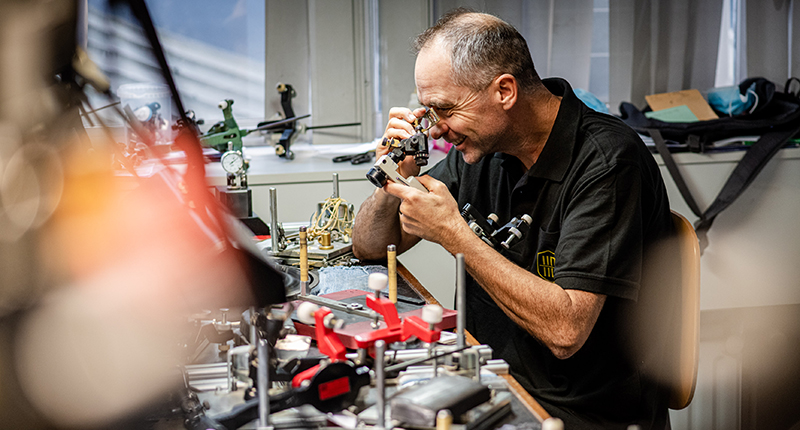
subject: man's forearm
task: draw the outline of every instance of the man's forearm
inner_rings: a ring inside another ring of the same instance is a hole
[[[376,189],[374,193],[362,204],[355,219],[353,231],[353,249],[356,257],[363,260],[375,260],[384,258],[386,254],[386,247],[390,244],[395,244],[400,252],[406,250],[401,246],[402,236],[402,231],[398,216],[398,208],[401,200],[388,194],[381,189]]]
[[[468,271],[473,277],[513,321],[543,343],[559,358],[569,357],[582,346],[592,329],[603,305],[606,296],[577,290],[565,290],[553,283],[544,280],[511,262],[475,235],[460,215],[458,205],[445,185],[433,178],[422,176],[418,179],[428,190],[427,194],[402,185],[387,183],[384,189],[375,193],[385,192],[402,199],[399,209],[404,213],[401,218],[404,237],[421,237],[441,245],[451,254],[464,253]],[[374,223],[376,215],[371,205],[365,205]],[[397,251],[408,249],[402,241]],[[397,222],[397,218],[392,217],[392,222]],[[383,246],[390,242],[381,241]]]
[[[514,322],[542,342],[559,358],[565,358],[572,355],[582,346],[592,329],[605,300],[604,296],[573,290],[565,290],[555,284],[542,279],[530,272],[516,265],[484,243],[466,227],[449,241],[442,244],[448,251],[464,253],[467,267],[470,274]]]

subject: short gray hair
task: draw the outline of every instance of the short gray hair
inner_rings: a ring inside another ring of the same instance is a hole
[[[456,85],[469,88],[474,91],[484,90],[496,76],[506,73],[515,76],[521,91],[532,94],[541,81],[535,69],[526,41],[513,26],[492,15],[480,13],[464,8],[457,8],[445,14],[431,27],[414,39],[413,48],[416,55],[432,41],[440,40],[450,52],[453,81]]]

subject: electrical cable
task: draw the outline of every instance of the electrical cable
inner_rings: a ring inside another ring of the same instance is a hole
[[[307,233],[309,240],[313,240],[321,236],[326,231],[330,232],[332,240],[342,239],[345,242],[349,242],[352,235],[352,231],[354,219],[354,215],[350,205],[345,199],[340,198],[329,197],[325,201],[322,207],[314,213]]]

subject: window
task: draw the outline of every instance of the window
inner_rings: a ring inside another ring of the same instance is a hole
[[[737,36],[739,25],[739,10],[740,4],[738,0],[724,0],[721,21],[719,43],[715,80],[715,87],[721,87],[734,85],[740,81],[737,76]]]
[[[592,31],[592,44],[590,58],[590,64],[589,91],[595,95],[604,103],[609,103],[609,4],[609,0],[594,0],[593,8]]]
[[[146,0],[149,9],[185,107],[193,111],[208,124],[223,118],[217,105],[221,99],[235,100],[234,110],[237,120],[248,118],[256,120],[264,118],[265,36],[265,2],[261,0],[218,1],[214,0]],[[160,72],[138,24],[126,9],[110,10],[106,0],[88,0],[88,51],[90,56],[112,81],[112,91],[116,92],[120,85],[131,83],[163,83]],[[94,108],[106,102],[95,97]]]

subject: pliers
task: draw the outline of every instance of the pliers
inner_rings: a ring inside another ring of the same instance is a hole
[[[375,153],[375,150],[372,150],[361,153],[349,154],[335,157],[331,160],[336,163],[349,161],[351,164],[355,165],[365,163],[371,161]]]

